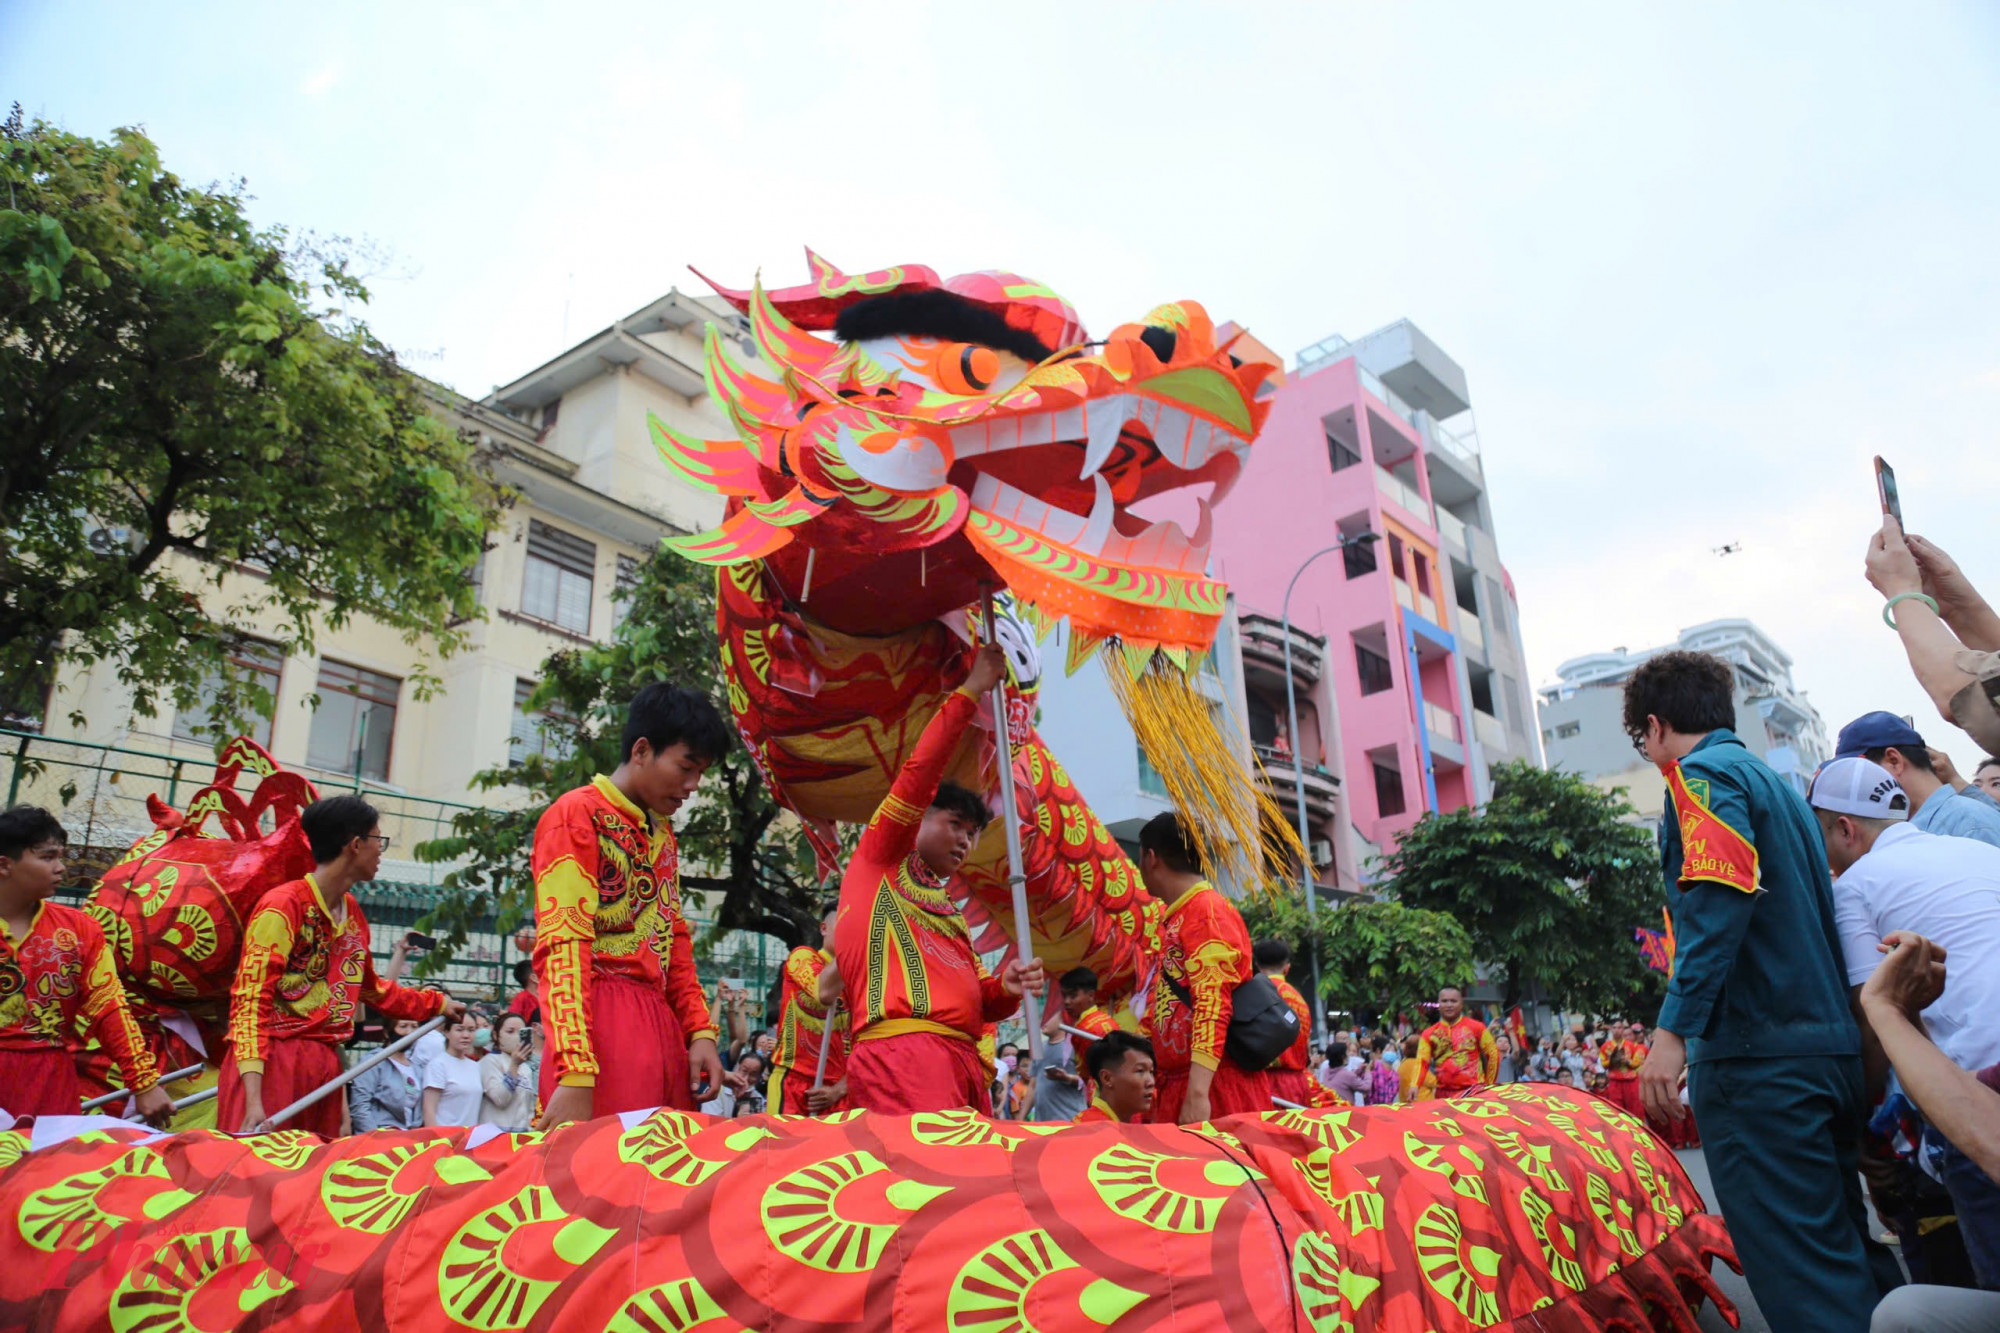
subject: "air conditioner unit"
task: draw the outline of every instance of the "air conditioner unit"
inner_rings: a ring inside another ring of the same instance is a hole
[[[1308,850],[1310,857],[1314,866],[1323,866],[1331,864],[1334,860],[1333,847],[1330,840],[1315,840],[1310,843]]]
[[[138,534],[132,528],[94,525],[86,531],[86,543],[92,552],[101,555],[110,555],[122,550],[129,551],[136,550],[139,545]]]

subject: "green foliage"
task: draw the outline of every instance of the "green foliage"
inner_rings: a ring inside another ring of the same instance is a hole
[[[1422,910],[1393,901],[1351,902],[1339,906],[1318,902],[1315,928],[1296,889],[1254,896],[1239,903],[1253,939],[1282,938],[1292,943],[1294,954],[1290,980],[1302,990],[1310,990],[1310,941],[1317,935],[1322,994],[1335,1010],[1367,1009],[1389,1017],[1399,1012],[1416,1013],[1418,1003],[1433,998],[1442,984],[1463,984],[1473,968],[1472,939],[1458,923],[1445,913]]]
[[[727,713],[715,624],[714,572],[663,551],[648,561],[625,596],[624,617],[610,642],[554,654],[543,664],[543,677],[527,706],[540,712],[541,751],[475,776],[479,790],[525,790],[530,799],[520,806],[460,812],[451,836],[419,845],[418,856],[437,863],[469,858],[444,878],[444,898],[425,920],[444,947],[424,961],[435,972],[476,921],[492,914],[503,933],[532,918],[531,842],[536,823],[554,798],[616,768],[627,705],[643,686],[663,679],[704,693]],[[712,908],[711,894],[721,895],[715,929],[763,931],[794,947],[817,939],[819,890],[813,856],[797,821],[774,802],[756,767],[741,747],[709,770],[694,800],[684,807],[678,832],[683,890]]]
[[[1645,966],[1634,941],[1635,927],[1659,927],[1662,890],[1654,836],[1646,829],[1624,821],[1633,811],[1621,794],[1604,792],[1576,776],[1516,762],[1494,769],[1492,800],[1484,807],[1424,817],[1385,861],[1392,895],[1404,905],[1448,913],[1469,931],[1477,957],[1505,967],[1503,1010],[1522,1000],[1532,980],[1547,999],[1567,1009],[1599,1013],[1648,1013],[1662,994],[1663,980]]]
[[[278,623],[282,636],[309,650],[316,632],[364,614],[448,655],[478,608],[468,578],[503,496],[484,478],[475,447],[438,419],[422,387],[353,313],[369,296],[341,241],[322,244],[250,223],[242,187],[194,189],[163,168],[154,144],[134,129],[102,142],[22,119],[18,110],[0,129],[0,682],[46,681],[57,661],[109,662],[149,716],[163,698],[191,706],[204,676],[221,670],[226,688],[209,710],[222,729],[270,706],[262,690],[225,666],[234,624]],[[428,661],[415,677],[420,692],[438,684]]]

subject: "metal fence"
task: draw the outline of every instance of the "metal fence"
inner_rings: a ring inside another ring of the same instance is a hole
[[[85,899],[99,876],[154,825],[145,805],[151,795],[178,809],[213,778],[213,755],[181,754],[107,745],[0,728],[0,783],[5,783],[6,805],[29,802],[55,811],[71,837],[68,862],[74,877],[60,892],[71,903]],[[440,899],[440,881],[454,866],[421,862],[410,856],[417,844],[449,834],[454,815],[481,806],[408,795],[356,780],[317,783],[322,793],[357,791],[381,812],[383,830],[400,856],[384,857],[385,878],[359,886],[355,892],[369,921],[378,967],[389,958],[394,942],[416,926]],[[756,932],[730,931],[717,936],[712,915],[691,905],[689,921],[697,940],[697,971],[711,995],[720,979],[741,980],[749,994],[751,1025],[765,1021],[766,1000],[776,983],[788,950],[781,940]],[[502,934],[490,916],[474,923],[466,942],[434,978],[463,999],[504,1002],[514,991],[514,967],[525,956],[512,933]],[[241,781],[246,798],[255,783],[247,774]]]

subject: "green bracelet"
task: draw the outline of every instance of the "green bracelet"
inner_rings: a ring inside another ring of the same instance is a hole
[[[1898,603],[1905,600],[1916,600],[1927,604],[1934,614],[1939,614],[1938,604],[1934,598],[1920,592],[1903,592],[1889,598],[1883,608],[1883,620],[1893,630],[1899,628],[1890,613]]]

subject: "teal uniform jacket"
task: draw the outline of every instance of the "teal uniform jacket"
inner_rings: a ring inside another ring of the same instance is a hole
[[[1756,846],[1761,890],[1753,894],[1704,880],[1681,886],[1682,844],[1671,800],[1660,826],[1662,860],[1675,933],[1674,971],[1656,1025],[1685,1039],[1689,1064],[1721,1059],[1859,1055],[1859,1032],[1851,1014],[1822,833],[1809,805],[1783,779],[1749,752],[1732,730],[1708,733],[1681,764],[1689,787],[1717,817]]]

